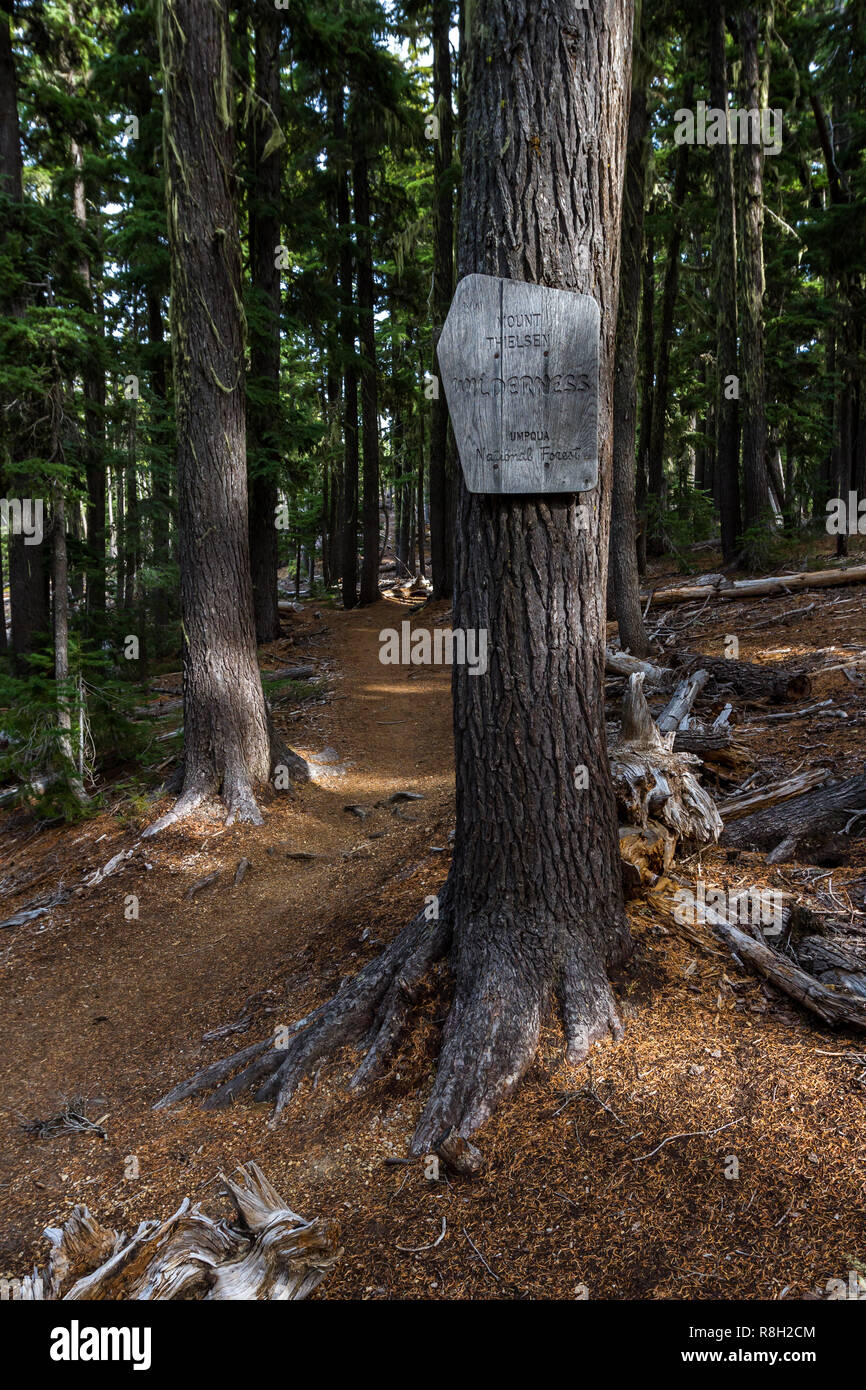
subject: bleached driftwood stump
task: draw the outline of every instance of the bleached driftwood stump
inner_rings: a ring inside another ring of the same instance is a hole
[[[333,1224],[316,1218],[308,1222],[289,1208],[254,1162],[240,1169],[237,1181],[223,1178],[237,1215],[233,1222],[211,1218],[186,1198],[168,1219],[142,1222],[132,1237],[98,1225],[84,1206],[77,1206],[63,1227],[45,1231],[52,1246],[48,1267],[23,1280],[20,1298],[25,1301],[117,1300],[122,1301],[176,1300],[297,1300],[305,1298],[327,1275],[341,1254]]]

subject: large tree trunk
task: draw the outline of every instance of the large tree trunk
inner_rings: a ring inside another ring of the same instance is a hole
[[[256,635],[259,644],[280,637],[277,585],[278,569],[278,537],[276,528],[277,486],[275,471],[278,461],[274,437],[279,417],[280,347],[280,275],[275,253],[280,243],[281,139],[279,124],[281,113],[280,68],[281,15],[268,0],[259,0],[254,9],[256,105],[252,119],[253,192],[250,201],[249,234],[252,285],[262,317],[260,326],[253,325],[250,336],[250,370],[256,390],[247,407],[250,551]]]
[[[363,549],[360,597],[361,604],[373,603],[379,599],[380,523],[378,392],[375,337],[374,299],[375,295],[371,228],[368,160],[365,154],[359,154],[354,164],[355,209],[358,243],[358,293],[359,335],[363,365],[361,382],[363,457]]]
[[[267,781],[271,763],[269,728],[256,655],[248,540],[244,399],[244,349],[241,310],[241,264],[235,200],[233,112],[227,5],[206,0],[177,0],[160,10],[160,46],[165,96],[166,193],[172,269],[172,337],[177,418],[180,525],[181,604],[184,629],[184,715],[185,759],[182,795],[174,810],[150,828],[151,833],[195,807],[207,796],[221,790],[229,809],[229,819],[262,820],[254,797],[254,785]]]
[[[523,8],[506,0],[476,0],[472,13],[459,264],[461,273],[489,273],[591,294],[600,307],[599,487],[589,498],[596,526],[582,529],[575,496],[500,496],[469,494],[460,480],[454,626],[486,631],[492,658],[485,676],[454,666],[457,823],[452,872],[430,921],[425,911],[331,1000],[299,1023],[285,1046],[275,1047],[270,1039],[205,1069],[166,1098],[174,1101],[222,1082],[209,1104],[222,1104],[252,1084],[281,1111],[305,1076],[345,1042],[369,1048],[351,1084],[363,1083],[393,1052],[425,973],[450,945],[454,991],[433,1088],[411,1144],[415,1153],[435,1147],[447,1130],[466,1137],[515,1089],[535,1054],[542,1023],[552,1005],[558,1007],[571,1063],[584,1060],[593,1041],[620,1027],[607,971],[627,955],[631,944],[623,905],[616,811],[604,733],[604,606],[611,478],[612,371],[617,297],[619,221],[631,55],[631,5],[620,0],[586,11],[570,0]]]
[[[769,489],[766,462],[766,434],[763,299],[765,291],[763,249],[763,151],[759,133],[752,129],[752,141],[742,146],[742,217],[743,239],[741,276],[742,296],[741,332],[742,354],[744,525],[747,529],[764,521],[769,505]],[[741,73],[741,105],[752,112],[766,105],[762,89],[758,53],[758,15],[755,9],[747,9],[738,16],[742,58]]]
[[[622,648],[642,657],[649,649],[640,603],[635,508],[635,445],[637,402],[637,369],[645,197],[649,149],[647,91],[650,69],[646,54],[646,35],[641,19],[641,0],[637,1],[635,18],[636,31],[622,219],[620,293],[614,371],[613,442],[613,477],[610,558],[615,609]]]
[[[438,374],[436,349],[453,292],[453,271],[454,195],[452,166],[453,152],[453,125],[450,48],[451,0],[432,0],[433,78],[434,112],[440,125],[434,144],[433,281],[431,294],[433,373]],[[430,511],[430,551],[433,598],[451,598],[453,589],[454,545],[454,505],[456,498],[455,459],[444,392],[440,391],[431,403],[430,469],[429,474]]]
[[[713,150],[714,188],[716,207],[713,292],[716,306],[716,354],[715,409],[716,441],[714,482],[719,501],[722,555],[727,562],[733,558],[740,529],[739,467],[739,404],[732,379],[737,375],[737,322],[736,229],[732,149],[728,142],[716,144]],[[710,96],[712,107],[728,112],[728,86],[725,47],[725,5],[713,0],[709,16]]]

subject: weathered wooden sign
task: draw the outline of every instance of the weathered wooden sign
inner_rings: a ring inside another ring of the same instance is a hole
[[[459,281],[438,345],[438,359],[467,488],[474,493],[536,493],[581,492],[594,488],[598,479],[598,444],[599,308],[591,296],[474,273]]]

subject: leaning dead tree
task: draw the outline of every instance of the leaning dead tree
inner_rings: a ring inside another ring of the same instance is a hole
[[[253,1162],[240,1169],[237,1179],[222,1178],[235,1210],[234,1221],[214,1220],[186,1199],[166,1221],[143,1221],[131,1237],[99,1225],[84,1206],[77,1206],[62,1228],[49,1228],[45,1233],[52,1247],[48,1267],[22,1280],[22,1301],[116,1300],[120,1301],[183,1300],[219,1301],[226,1300],[302,1300],[325,1279],[341,1254],[333,1224],[320,1219],[307,1221],[292,1211]]]

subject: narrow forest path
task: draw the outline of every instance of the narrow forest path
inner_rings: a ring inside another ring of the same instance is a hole
[[[743,970],[711,935],[679,930],[646,900],[629,904],[637,950],[616,986],[626,1029],[622,1042],[600,1044],[581,1068],[564,1064],[557,1027],[545,1028],[540,1052],[513,1101],[502,1107],[478,1135],[487,1167],[475,1180],[426,1181],[422,1165],[401,1164],[435,1062],[443,999],[430,989],[387,1075],[358,1097],[344,1091],[351,1057],[325,1068],[298,1092],[280,1125],[269,1127],[270,1110],[247,1099],[219,1112],[191,1103],[154,1113],[151,1103],[179,1080],[301,1016],[380,950],[445,878],[453,823],[450,671],[379,664],[379,631],[411,616],[409,604],[385,599],[374,607],[346,613],[310,604],[287,619],[285,639],[260,655],[269,668],[311,663],[327,678],[317,699],[283,711],[279,723],[292,746],[317,761],[316,781],[294,798],[269,794],[263,827],[226,826],[218,808],[140,844],[137,835],[167,804],[152,805],[134,828],[108,813],[78,826],[39,831],[22,818],[4,832],[0,919],[62,883],[69,890],[121,851],[138,847],[113,875],[37,918],[0,932],[0,1005],[4,1022],[0,1083],[0,1274],[21,1274],[45,1255],[41,1232],[83,1201],[103,1223],[130,1231],[141,1219],[167,1216],[185,1195],[223,1212],[219,1175],[253,1159],[299,1213],[337,1218],[346,1253],[316,1298],[459,1297],[608,1298],[793,1298],[866,1264],[863,1038],[828,1030]],[[840,715],[744,725],[768,777],[824,761],[840,768],[863,762],[863,690],[838,667],[850,645],[866,646],[866,615],[859,590],[731,607],[720,602],[701,613],[700,646],[715,654],[731,630],[741,632],[746,659],[804,662],[815,674],[812,701],[833,696]],[[825,873],[795,864],[774,871],[774,883],[842,896],[859,924],[866,913],[864,856],[852,843],[851,866]],[[51,1116],[73,1096],[84,1096],[108,1136],[67,1132],[45,1141],[25,1132],[21,1122]],[[703,874],[723,882],[764,881],[763,856],[714,848],[703,852]],[[445,615],[445,605],[428,605],[411,623],[431,626]],[[241,857],[252,865],[239,887],[232,882]],[[123,915],[132,894],[139,898],[139,920]],[[217,870],[220,878],[189,897],[189,889]],[[419,793],[421,800],[387,804],[400,791]]]
[[[51,916],[34,923],[27,955],[28,997],[26,1009],[7,998],[25,1065],[4,1093],[21,1107],[51,1103],[52,1090],[81,1088],[110,1050],[130,1059],[156,1030],[163,1048],[168,1038],[197,1038],[201,1031],[227,1021],[220,1012],[267,982],[269,967],[305,945],[306,930],[327,927],[327,904],[350,902],[423,853],[423,841],[436,829],[447,846],[446,812],[451,783],[449,673],[446,669],[386,667],[378,661],[378,631],[407,617],[405,605],[383,602],[370,609],[328,613],[327,623],[340,649],[332,702],[300,736],[283,722],[283,732],[314,765],[314,781],[294,800],[275,794],[266,799],[264,826],[225,828],[219,808],[138,846],[131,863]],[[128,830],[92,845],[105,826],[96,821],[77,839],[76,852],[97,867],[138,840]],[[396,807],[375,805],[406,789],[424,798]],[[252,865],[240,887],[233,887],[235,868],[244,856]],[[217,870],[220,880],[188,898],[190,887]],[[125,919],[127,895],[139,896],[139,920]],[[366,820],[344,809],[351,804],[367,809]],[[64,879],[83,868],[79,861],[64,867]]]
[[[225,827],[222,809],[214,808],[146,842],[108,816],[46,836],[38,851],[25,833],[19,853],[11,836],[4,882],[26,863],[21,894],[3,899],[3,918],[17,911],[46,885],[72,884],[134,845],[133,857],[98,886],[86,888],[44,917],[4,933],[0,1005],[6,1024],[0,1083],[12,1152],[20,1146],[19,1120],[52,1114],[72,1096],[103,1098],[110,1114],[154,1099],[198,1063],[202,1034],[242,1017],[248,997],[271,990],[289,969],[294,980],[292,1008],[273,1019],[288,1023],[337,982],[359,952],[332,964],[331,919],[356,914],[355,936],[365,932],[363,902],[385,882],[401,875],[414,883],[406,920],[440,881],[449,850],[453,793],[449,668],[385,666],[379,660],[379,631],[411,618],[408,604],[385,600],[348,613],[308,605],[301,619],[292,619],[292,661],[312,659],[330,679],[325,701],[304,708],[302,724],[276,716],[290,744],[312,761],[314,780],[293,798],[273,792],[262,803],[265,825]],[[448,607],[429,604],[423,621],[430,626]],[[252,865],[239,886],[232,881],[242,857]],[[190,889],[216,870],[220,878],[189,897]],[[126,918],[130,895],[138,897],[138,920]],[[420,798],[388,804],[389,797],[407,791]],[[218,1045],[232,1051],[236,1031]],[[142,826],[155,818],[163,803],[149,812]],[[237,1047],[258,1035],[243,1033]]]

